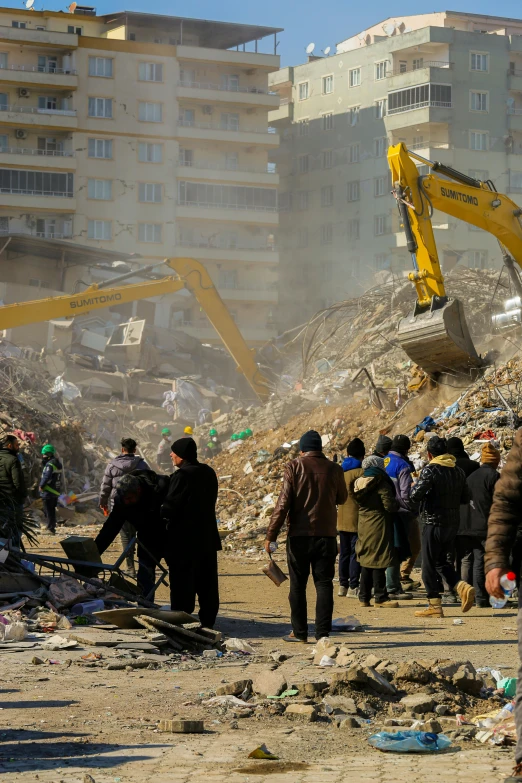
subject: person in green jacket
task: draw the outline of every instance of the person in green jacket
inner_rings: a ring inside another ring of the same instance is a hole
[[[40,496],[42,499],[44,514],[46,518],[47,530],[52,534],[56,532],[56,509],[59,497],[62,491],[62,475],[63,467],[61,462],[56,455],[55,448],[52,444],[47,444],[43,446],[41,453],[42,455],[43,468],[39,486]]]

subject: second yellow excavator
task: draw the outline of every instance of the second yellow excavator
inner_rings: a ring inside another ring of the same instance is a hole
[[[214,285],[208,272],[200,262],[190,258],[169,258],[164,261],[177,275],[139,283],[108,287],[129,277],[148,271],[150,267],[116,277],[104,284],[94,284],[80,293],[18,303],[0,307],[0,330],[8,329],[61,317],[74,317],[93,310],[175,292],[186,288],[194,295],[228,351],[236,363],[238,371],[242,373],[260,401],[266,401],[270,394],[267,381],[261,373],[255,359],[255,352],[248,347],[240,331]]]
[[[479,367],[484,363],[473,344],[466,321],[462,301],[447,296],[437,251],[431,219],[433,210],[437,209],[491,233],[498,239],[506,266],[518,296],[522,299],[522,285],[515,263],[522,267],[522,209],[506,195],[497,192],[491,181],[482,182],[441,163],[429,160],[409,150],[402,142],[388,149],[388,162],[391,170],[393,194],[396,199],[414,270],[408,276],[416,287],[417,299],[413,313],[400,321],[398,333],[399,343],[411,359],[429,374],[435,374]],[[428,166],[432,171],[426,175],[419,175],[415,160]]]

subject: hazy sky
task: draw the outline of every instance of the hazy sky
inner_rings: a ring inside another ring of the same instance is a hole
[[[163,0],[146,3],[142,0],[115,0],[99,2],[92,0],[79,0],[80,3],[96,5],[99,14],[123,10],[130,10],[236,22],[266,25],[285,29],[280,38],[279,52],[283,65],[293,65],[306,61],[305,46],[312,41],[316,44],[316,55],[330,45],[334,52],[336,43],[385,18],[447,9],[487,14],[493,12],[501,16],[522,17],[521,3],[514,0],[503,0],[493,7],[485,0],[466,2],[454,1],[439,5],[411,0],[400,0],[394,4],[377,0],[372,3],[350,3],[345,0],[266,0],[245,2],[240,0],[193,0],[189,3],[179,3]],[[49,0],[36,0],[35,5],[36,10],[65,10],[68,0],[62,5],[54,4]],[[5,5],[15,8],[23,7],[23,0],[6,0]]]

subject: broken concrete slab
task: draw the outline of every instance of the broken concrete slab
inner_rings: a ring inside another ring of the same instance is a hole
[[[417,693],[415,694],[410,694],[402,698],[400,702],[405,708],[411,710],[412,713],[418,713],[422,714],[433,711],[434,703],[432,696],[426,693]]]
[[[405,661],[398,666],[395,677],[398,681],[402,680],[408,682],[426,684],[430,679],[430,672],[418,663],[415,661]]]
[[[346,730],[359,729],[361,728],[361,724],[356,718],[352,717],[348,717],[340,721],[338,728],[341,730]]]
[[[216,696],[230,695],[237,696],[244,692],[245,689],[252,686],[252,680],[248,679],[240,680],[225,684],[216,688]]]
[[[160,719],[158,728],[160,732],[181,733],[204,733],[204,721],[195,720],[172,719],[174,720],[164,719]]]
[[[317,709],[315,705],[297,704],[291,704],[287,706],[284,715],[292,720],[301,721],[306,723],[317,721]]]
[[[369,687],[376,692],[383,695],[393,696],[397,694],[397,688],[382,675],[377,672],[373,667],[365,667],[363,671],[366,674]]]
[[[452,679],[452,683],[460,690],[465,693],[471,695],[478,695],[484,686],[482,679],[476,675],[476,673],[469,670],[466,666],[461,666]]]
[[[324,692],[328,687],[328,681],[308,681],[306,682],[297,683],[292,684],[292,688],[298,689],[300,696],[306,696],[312,698]]]
[[[344,696],[338,696],[329,694],[324,697],[323,702],[334,710],[333,714],[357,715],[357,707],[355,701],[351,698]]]
[[[253,691],[261,696],[267,697],[270,696],[279,696],[283,691],[287,689],[287,681],[284,675],[277,670],[266,670],[256,675],[252,683]]]

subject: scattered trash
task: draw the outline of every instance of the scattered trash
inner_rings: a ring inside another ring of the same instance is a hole
[[[26,638],[27,630],[27,626],[25,623],[16,621],[8,624],[0,623],[0,642],[18,641],[22,641]]]
[[[458,618],[453,620],[453,625],[463,625],[464,623],[464,621],[462,619]]]
[[[299,691],[296,689],[287,689],[280,694],[278,695],[270,695],[266,698],[271,699],[282,699],[293,696],[298,695]]]
[[[277,760],[280,758],[269,751],[265,744],[262,744],[249,753],[248,758],[268,760]]]
[[[78,642],[74,640],[70,640],[57,634],[52,636],[41,644],[42,648],[48,650],[55,651],[57,650],[74,648],[78,646]]]
[[[336,664],[335,660],[327,655],[323,655],[319,663],[319,666],[324,667],[335,666]]]
[[[514,698],[516,694],[517,682],[517,678],[504,678],[497,681],[497,687],[504,690],[505,696],[509,698]]]
[[[337,618],[332,621],[332,629],[339,632],[346,631],[355,631],[362,628],[362,623],[358,619],[353,616],[348,616],[343,618]]]
[[[368,741],[370,745],[382,751],[400,752],[407,753],[415,753],[436,752],[444,750],[452,745],[452,741],[443,734],[430,733],[419,731],[403,731],[392,733],[383,731],[369,737]]]
[[[232,651],[246,653],[251,654],[255,654],[255,650],[247,641],[237,638],[230,638],[223,643],[228,651]]]

